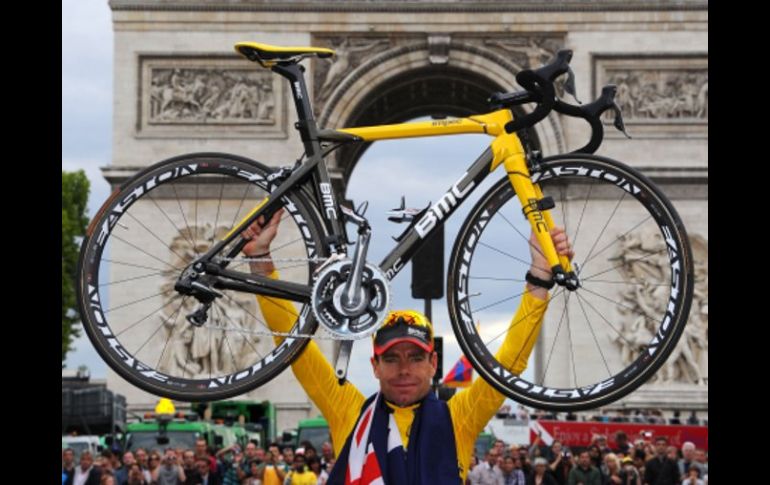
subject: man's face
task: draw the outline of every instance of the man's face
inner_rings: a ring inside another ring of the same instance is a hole
[[[430,354],[415,344],[408,342],[401,342],[394,345],[381,355],[372,359],[373,370],[376,378],[380,381],[380,389],[386,399],[395,404],[401,406],[410,405],[424,398],[430,390],[430,384],[437,368],[437,354],[434,352]]]
[[[700,463],[706,463],[707,459],[705,451],[701,449],[697,449],[694,454],[695,460],[696,461]]]
[[[125,466],[130,468],[130,466],[134,464],[136,461],[132,452],[128,451],[123,456],[123,463]]]
[[[332,448],[330,444],[328,443],[323,443],[321,449],[322,454],[327,461],[332,455]]]
[[[265,457],[265,451],[262,447],[258,448],[255,447],[253,454],[253,458],[260,461],[264,461]],[[248,451],[248,446],[247,449]]]
[[[497,464],[497,462],[499,455],[497,451],[493,449],[488,452],[487,457],[487,461],[489,465],[493,466]]]
[[[514,467],[514,462],[512,458],[510,457],[506,457],[503,462],[502,469],[505,474],[509,474],[513,471]]]
[[[299,472],[301,472],[304,470],[305,460],[304,456],[300,455],[296,455],[294,459],[294,469]]]
[[[209,464],[206,460],[202,460],[200,459],[196,461],[196,468],[198,472],[201,476],[205,476],[208,474],[209,470]]]
[[[280,455],[280,451],[278,447],[279,446],[270,446],[269,449],[270,454],[274,457],[273,458],[277,460],[278,459]]]
[[[173,450],[167,450],[163,458],[163,464],[169,466],[176,465],[178,460],[177,459],[177,455],[175,451]]]
[[[591,463],[591,459],[589,453],[586,451],[580,453],[578,460],[579,465],[584,468],[588,468],[589,467]]]
[[[255,457],[256,450],[256,446],[255,444],[250,442],[246,445],[245,452],[246,456],[251,460]],[[263,456],[264,454],[264,450],[262,450],[263,452]]]
[[[290,448],[284,448],[283,453],[284,460],[287,464],[289,463],[293,463],[294,455],[293,450]]]
[[[665,456],[667,449],[667,442],[664,440],[659,440],[655,442],[655,446],[657,455],[661,456]]]
[[[694,447],[685,445],[682,449],[683,458],[688,461],[692,461],[694,457],[695,453],[695,451]]]
[[[68,449],[63,452],[63,459],[64,463],[68,465],[68,466],[72,464],[74,460],[74,454],[73,450],[69,449]]]
[[[190,450],[184,452],[183,459],[184,467],[188,469],[192,469],[195,463],[195,459],[194,452]]]
[[[93,459],[91,455],[87,453],[83,453],[80,458],[80,462],[81,468],[84,471],[88,469],[93,463]]]
[[[138,449],[136,453],[136,459],[137,463],[144,465],[146,465],[147,460],[147,456],[146,452],[142,449]]]
[[[204,456],[206,453],[206,444],[205,440],[200,439],[196,441],[195,448],[195,452],[196,456]]]

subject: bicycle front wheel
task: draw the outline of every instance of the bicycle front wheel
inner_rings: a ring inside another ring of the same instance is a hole
[[[227,233],[269,193],[266,177],[271,172],[267,167],[245,158],[222,154],[193,154],[167,160],[139,172],[107,201],[92,222],[81,249],[78,278],[78,300],[84,329],[100,355],[114,371],[137,387],[159,396],[188,401],[203,401],[233,397],[260,386],[280,373],[308,342],[307,338],[287,338],[277,346],[254,294],[218,289],[221,295],[212,302],[205,321],[194,324],[186,318],[200,306],[196,298],[180,294],[173,288],[182,271]],[[280,199],[284,212],[270,253],[282,280],[309,285],[314,270],[323,255],[322,233],[315,210],[300,191],[292,191]],[[317,325],[308,305],[265,299],[266,304],[276,305],[280,318],[290,319],[290,334],[312,334]],[[240,255],[225,263],[230,270],[249,273],[249,263]],[[229,247],[218,254],[224,259]]]
[[[562,155],[545,159],[531,177],[557,205],[552,211],[555,223],[564,227],[573,245],[581,286],[573,292],[557,285],[551,292],[549,305],[538,338],[528,369],[519,376],[512,375],[493,357],[509,330],[520,322],[512,320],[524,292],[524,276],[531,262],[528,239],[531,230],[509,181],[504,178],[482,197],[462,226],[451,256],[448,283],[448,302],[453,328],[461,347],[479,374],[506,396],[536,408],[563,411],[594,408],[620,399],[648,380],[673,350],[687,322],[694,286],[692,255],[686,232],[673,206],[656,186],[640,173],[618,162],[594,155]]]

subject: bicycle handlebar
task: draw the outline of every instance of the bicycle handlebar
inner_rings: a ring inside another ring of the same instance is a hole
[[[505,129],[507,133],[512,133],[520,129],[532,126],[546,117],[554,107],[556,100],[556,96],[553,82],[555,78],[569,71],[569,63],[573,54],[571,50],[560,50],[552,61],[542,67],[535,70],[522,70],[516,76],[517,82],[528,91],[537,94],[539,98],[537,106],[532,112],[506,124]]]
[[[588,122],[592,130],[591,138],[587,144],[572,153],[594,153],[600,145],[603,139],[603,124],[601,120],[602,114],[609,109],[612,109],[615,114],[614,125],[618,130],[624,133],[626,137],[631,138],[625,130],[621,112],[614,100],[617,90],[617,86],[612,84],[603,86],[601,95],[594,101],[588,104],[579,106],[570,104],[560,100],[556,101],[554,108],[557,112],[570,116],[583,118]]]
[[[588,122],[592,130],[591,138],[587,144],[572,153],[594,153],[602,143],[604,133],[601,115],[610,108],[615,113],[614,126],[627,137],[631,138],[626,131],[620,109],[614,100],[618,88],[614,85],[606,85],[597,99],[591,103],[584,105],[573,105],[556,98],[554,80],[565,73],[569,76],[564,88],[575,97],[574,76],[569,66],[573,52],[569,50],[560,50],[548,64],[535,70],[522,70],[516,76],[517,82],[526,90],[507,93],[494,93],[488,100],[493,106],[508,107],[534,102],[538,104],[532,112],[524,115],[506,124],[505,131],[509,133],[533,126],[546,117],[551,110],[570,116],[582,118]]]

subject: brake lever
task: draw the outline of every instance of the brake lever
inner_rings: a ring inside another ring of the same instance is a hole
[[[576,93],[575,76],[573,70],[568,65],[567,77],[566,81],[564,85],[565,91],[571,95],[579,105],[583,103],[577,98]]]
[[[627,132],[623,121],[621,111],[614,99],[610,108],[614,111],[615,116],[613,124],[615,128],[622,132],[628,139],[633,138]]]

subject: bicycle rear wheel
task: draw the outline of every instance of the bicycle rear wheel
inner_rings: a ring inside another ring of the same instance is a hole
[[[521,376],[513,376],[493,357],[509,329],[519,323],[512,320],[524,291],[524,277],[531,260],[528,244],[530,229],[508,179],[501,180],[481,198],[463,225],[449,261],[448,302],[453,328],[461,347],[479,374],[506,396],[534,407],[558,411],[589,409],[620,399],[647,381],[673,350],[687,322],[693,291],[693,262],[686,232],[675,209],[658,188],[642,174],[618,162],[594,155],[562,155],[545,159],[531,177],[557,205],[552,211],[555,223],[565,227],[576,253],[574,261],[579,265],[581,287],[574,292],[558,286],[551,290],[551,299],[529,367]]]
[[[78,299],[83,325],[96,350],[112,369],[135,386],[159,396],[188,401],[204,401],[232,397],[264,384],[282,371],[302,349],[309,339],[288,337],[277,346],[253,294],[219,289],[223,296],[215,299],[203,326],[193,325],[185,318],[199,306],[196,298],[179,294],[173,287],[183,269],[224,235],[269,193],[265,178],[272,170],[254,161],[226,154],[192,154],[166,160],[140,172],[109,198],[94,219],[82,244],[79,266]],[[324,255],[321,227],[310,202],[298,191],[292,191],[281,199],[285,211],[270,251],[282,280],[309,285],[316,266]],[[307,304],[291,303],[281,307],[281,315],[293,322],[290,334],[312,334],[317,325]],[[240,255],[229,263],[228,269],[249,273],[249,265]],[[273,298],[266,302],[278,305]]]

